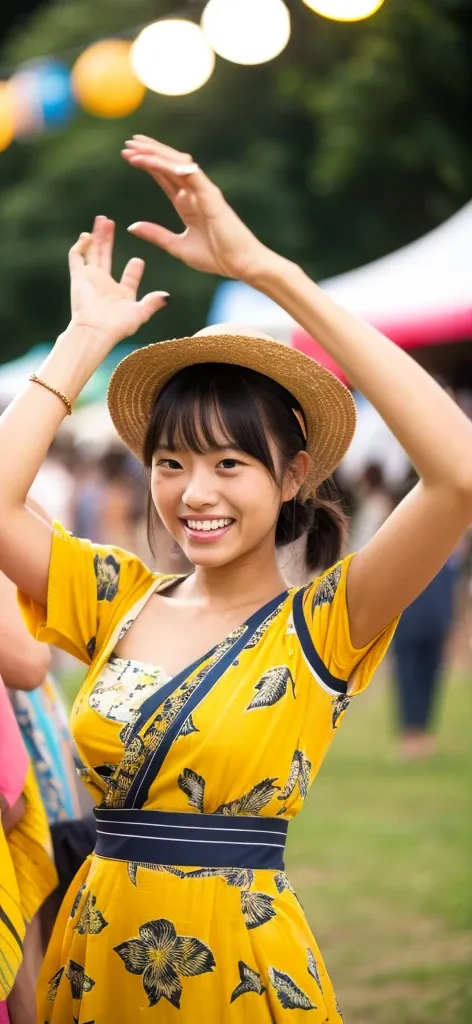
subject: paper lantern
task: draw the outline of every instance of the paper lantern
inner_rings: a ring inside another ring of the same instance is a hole
[[[47,59],[29,63],[20,67],[11,80],[11,86],[14,98],[15,118],[15,135],[20,136],[34,135],[46,128],[60,128],[68,124],[72,117],[76,107],[76,102],[73,94],[70,75],[67,66],[53,59]]]
[[[118,118],[127,116],[139,107],[145,96],[145,88],[134,72],[130,59],[131,44],[123,40],[110,39],[99,42],[86,49],[77,60],[72,71],[72,84],[75,95],[82,107],[90,113],[103,118]]]
[[[63,127],[69,123],[76,109],[76,101],[73,92],[70,71],[65,65],[57,61],[48,60],[40,63],[37,69],[37,83],[42,116],[45,127]]]
[[[184,95],[195,91],[204,85],[212,74],[215,63],[215,55],[198,25],[183,18],[161,20],[146,27],[137,38],[133,46],[131,58],[134,69],[139,78],[150,90],[166,95]]]
[[[373,15],[383,4],[385,0],[302,0],[306,5],[316,13],[334,20],[345,21],[355,21],[364,19]]]
[[[272,60],[281,53],[289,41],[291,31],[290,14],[283,0],[209,0],[203,12],[201,23],[204,34],[217,54],[229,61],[244,65],[256,65]]]
[[[13,99],[10,85],[6,82],[0,82],[0,152],[5,151],[14,139],[14,110]]]

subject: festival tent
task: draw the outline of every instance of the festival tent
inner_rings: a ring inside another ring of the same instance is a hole
[[[472,201],[446,222],[420,239],[391,254],[360,268],[320,282],[321,286],[339,304],[379,329],[403,348],[410,351],[428,365],[425,353],[472,339]],[[290,316],[275,303],[246,285],[235,282],[225,282],[217,289],[209,316],[208,323],[233,322],[252,330],[261,330],[315,358],[345,380],[343,373],[330,357]],[[343,467],[359,468],[361,462],[384,454],[384,463],[391,467],[391,476],[398,478],[405,463],[398,444],[372,408],[364,400],[358,402],[359,424],[357,434]],[[472,370],[471,346],[459,345],[465,360]],[[441,364],[430,358],[430,368],[437,369]],[[452,361],[452,348],[446,364]]]
[[[410,350],[472,339],[472,201],[450,219],[420,239],[391,254],[360,268],[320,282],[323,289],[342,306],[379,329],[403,348]],[[226,281],[217,291],[210,312],[209,322],[234,321],[252,329],[260,329],[290,344],[335,369],[321,347],[274,302],[245,285]]]

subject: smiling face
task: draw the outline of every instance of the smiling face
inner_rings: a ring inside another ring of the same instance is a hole
[[[176,375],[161,392],[147,436],[145,458],[150,474],[152,500],[163,523],[194,565],[216,568],[248,557],[263,550],[274,552],[276,527],[281,505],[296,496],[310,461],[302,449],[303,441],[298,422],[291,409],[294,400],[282,389],[253,372],[220,364],[189,367]],[[279,436],[285,413],[295,455],[289,459]],[[271,416],[279,423],[276,431],[271,429]]]
[[[193,565],[220,566],[236,560],[267,545],[274,547],[275,529],[281,502],[280,490],[266,468],[254,458],[228,446],[226,439],[221,435],[219,449],[202,454],[178,447],[174,452],[162,446],[155,451],[151,480],[152,498],[166,527],[178,542]]]

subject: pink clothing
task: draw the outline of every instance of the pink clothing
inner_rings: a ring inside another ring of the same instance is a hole
[[[0,793],[10,808],[14,805],[23,791],[28,765],[28,757],[5,686],[0,678]],[[0,1024],[7,1018],[2,1018],[0,1008]]]
[[[9,1024],[9,1019],[7,1006],[6,1002],[1,1001],[0,1004],[0,1024]]]

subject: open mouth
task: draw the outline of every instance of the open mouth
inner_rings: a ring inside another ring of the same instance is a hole
[[[189,517],[181,520],[187,535],[192,541],[203,542],[210,542],[218,540],[228,532],[236,520],[229,518],[220,518],[194,519]]]

